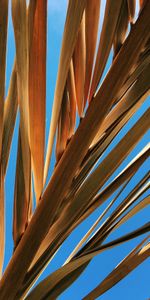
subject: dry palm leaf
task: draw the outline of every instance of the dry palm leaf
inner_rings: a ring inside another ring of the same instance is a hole
[[[126,276],[131,272],[140,264],[146,259],[149,257],[150,253],[150,243],[149,243],[144,246],[143,245],[145,242],[145,238],[141,243],[130,252],[129,255],[124,258],[108,276],[91,292],[85,297],[84,296],[84,300],[93,299],[95,299],[111,288]]]
[[[95,197],[93,198],[92,202],[86,209],[84,213],[80,218],[80,222],[87,217],[91,213],[100,205],[104,203],[105,201],[124,181],[134,175],[137,171],[141,165],[148,157],[150,153],[150,149],[146,147],[146,149],[135,158],[136,159],[127,166],[123,172],[122,172],[101,192]]]
[[[114,57],[116,56],[125,40],[127,32],[129,20],[129,13],[128,9],[129,7],[127,1],[128,0],[123,0],[118,21],[114,37],[113,48],[114,46]]]
[[[17,94],[17,82],[16,65],[14,65],[14,66],[11,77],[10,85],[7,97],[5,101],[4,108],[4,125],[3,132],[2,151],[2,156],[1,161],[2,159],[2,165],[4,173],[5,174],[6,172],[9,156],[12,138],[14,129],[17,112],[18,103]]]
[[[28,214],[29,208],[30,198],[27,197],[25,187],[25,182],[23,164],[23,155],[21,139],[21,134],[19,129],[18,146],[17,162],[16,171],[15,189],[14,198],[14,208],[13,225],[13,229],[14,249],[17,246],[22,236],[23,235],[28,224]]]
[[[70,66],[67,79],[67,85],[69,101],[70,105],[69,118],[70,122],[69,131],[69,139],[71,138],[74,133],[75,129],[76,121],[76,94],[75,85],[74,72],[72,59],[70,65]]]
[[[94,249],[104,241],[112,231],[116,229],[126,221],[148,205],[150,204],[150,198],[148,197],[143,200],[140,202],[128,212],[123,216],[122,216],[120,220],[117,221],[118,218],[138,199],[149,187],[149,185],[148,185],[142,189],[129,201],[132,203],[127,203],[127,205],[126,207],[124,203],[128,200],[128,197],[121,203],[123,207],[122,211],[119,211],[118,215],[114,218],[111,217],[115,214],[118,208],[117,206],[117,208],[112,214],[100,227],[97,231],[91,238],[88,242],[77,254],[77,256],[79,256],[86,253],[87,252],[91,249]]]
[[[89,100],[91,100],[95,92],[102,75],[111,49],[114,36],[119,16],[122,3],[123,0],[115,1],[108,0],[106,3],[106,6],[104,20],[98,49],[93,76],[90,91]]]
[[[97,134],[92,143],[92,145],[96,144],[99,140],[101,136],[109,130],[109,128],[113,128],[114,126],[112,125],[116,125],[118,120],[121,120],[122,116],[124,116],[126,112],[128,112],[144,94],[146,93],[146,97],[148,96],[150,87],[149,76],[149,72],[150,64],[147,63],[147,66],[139,76],[134,84],[127,91],[116,105],[110,112],[106,117]]]
[[[63,218],[59,218],[59,219],[47,236],[39,249],[39,251],[35,257],[34,263],[40,256],[40,259],[34,267],[30,270],[28,278],[29,282],[36,275],[55,252],[60,245],[64,240],[66,237],[74,228],[76,226],[98,207],[99,205],[103,204],[110,195],[123,183],[127,180],[133,175],[148,156],[150,151],[146,148],[142,153],[135,158],[123,172],[117,176],[115,180],[98,195],[98,197],[94,198],[91,207],[87,208],[87,210],[72,227],[68,226],[63,232],[63,233],[60,239],[60,233],[62,230],[62,226]],[[45,249],[47,251],[44,253]],[[43,252],[43,256],[41,255]],[[57,238],[58,235],[58,240]]]
[[[28,42],[27,21],[27,17],[26,0],[18,0],[20,1],[12,0],[12,16],[14,29],[16,48],[16,58],[17,80],[17,92],[19,105],[20,115],[20,133],[22,152],[23,168],[25,184],[25,188],[26,198],[29,199],[30,197],[31,175],[30,161],[29,136],[29,121],[28,98]]]
[[[97,144],[93,146],[87,154],[81,165],[81,169],[78,175],[74,180],[72,185],[72,189],[71,190],[73,194],[75,191],[85,178],[85,177],[94,165],[98,159],[114,138],[121,129],[127,122],[134,112],[137,110],[147,97],[149,93],[144,91],[145,94],[139,98],[140,94],[140,90],[139,89],[139,94],[137,93],[138,89],[138,86],[135,86],[131,91],[126,97],[122,99],[121,103],[118,103],[118,104],[113,111],[111,111],[109,115],[107,116],[111,118],[106,118],[103,125],[102,126],[94,140],[93,143],[97,142]],[[107,125],[109,126],[106,130],[105,134],[104,135],[101,133]],[[132,103],[132,99],[136,100],[136,101]],[[115,120],[117,116],[118,120]],[[141,96],[144,93],[142,92]],[[111,121],[112,119],[113,123]],[[125,103],[125,108],[124,106]]]
[[[4,176],[2,166],[0,169],[0,279],[2,275],[3,262],[4,258],[5,239],[5,219],[4,202]]]
[[[93,172],[82,185],[80,189],[79,189],[70,205],[70,213],[73,214],[73,215],[75,219],[76,213],[77,211],[82,208],[82,205],[85,206],[87,202],[91,201],[90,200],[98,191],[104,184],[111,175],[117,168],[121,163],[127,156],[134,147],[136,144],[147,130],[149,126],[148,115],[149,117],[149,111],[147,111],[141,118],[126,135],[118,144],[108,155],[101,163]],[[72,208],[72,203],[76,204],[73,211]]]
[[[0,22],[0,156],[1,154],[2,142],[3,124],[3,120],[4,104],[5,86],[5,78],[6,60],[6,51],[7,33],[8,14],[8,0],[2,0],[0,4],[1,5]]]
[[[20,121],[14,204],[13,233],[15,250],[0,282],[0,300],[21,299],[25,297],[29,299],[54,299],[78,277],[95,255],[144,234],[150,230],[149,223],[108,243],[104,242],[111,233],[149,204],[149,196],[145,193],[148,188],[148,173],[132,187],[125,197],[123,192],[125,187],[129,187],[142,164],[147,160],[150,150],[148,145],[114,178],[115,174],[122,168],[122,164],[147,131],[148,127],[149,109],[138,118],[135,125],[124,135],[123,127],[144,102],[149,93],[150,35],[150,26],[149,19],[150,1],[141,1],[138,18],[134,24],[135,6],[135,1],[122,0],[116,1],[107,0],[98,51],[95,50],[98,36],[99,9],[101,1],[78,1],[69,0],[55,91],[45,164],[44,159],[45,130],[46,64],[47,1],[40,1],[12,0],[12,15],[15,39],[16,53],[16,66],[13,71],[8,94],[4,105],[5,68],[7,15],[6,8],[8,3],[2,1],[4,14],[0,18],[2,26],[0,36],[2,66],[0,96],[2,100],[1,124],[3,144],[0,160],[1,180],[0,184],[1,234],[0,238],[2,242],[0,267],[2,270],[5,237],[4,232],[4,176],[6,172],[18,104],[20,115]],[[77,246],[66,264],[43,281],[27,296],[30,289],[51,260],[70,233],[98,207],[102,205],[107,199],[109,203],[105,209]],[[147,249],[140,246],[127,258],[135,257],[134,268],[146,258]],[[44,188],[48,173],[53,145],[56,152],[57,160],[52,176],[46,188]],[[115,57],[105,78],[101,84],[101,78],[113,45],[115,52]],[[41,199],[33,213],[32,204],[32,187],[36,194],[36,200]],[[114,278],[117,273],[113,273],[107,288],[111,287]],[[114,146],[110,142],[116,142],[118,132],[122,139]],[[104,216],[103,223],[98,226],[98,230],[88,239]],[[76,115],[77,108],[81,119],[78,127],[79,119]],[[86,103],[87,97],[90,103],[87,109]],[[54,141],[57,128],[56,147]],[[31,172],[33,172],[33,181],[31,184]],[[114,199],[114,191],[117,195]],[[140,253],[137,259],[136,253]],[[109,217],[105,216],[108,211]]]
[[[84,256],[74,260],[56,271],[51,275],[49,276],[44,280],[31,292],[27,298],[32,300],[37,299],[37,295],[39,299],[39,300],[44,298],[47,299],[56,299],[56,297],[64,290],[64,286],[65,284],[65,288],[69,285],[69,281],[68,274],[70,277],[72,276],[74,271],[78,270],[81,266],[83,266],[88,262],[96,255],[100,253],[105,249],[108,249],[123,243],[138,236],[147,232],[150,230],[150,223],[147,223],[142,227],[133,232],[104,245],[104,246],[98,248],[91,252],[90,252]],[[66,285],[66,280],[64,279],[67,279],[67,283]]]
[[[115,202],[124,189],[128,183],[128,181],[124,183],[122,187],[112,201],[109,203],[105,209],[100,215],[88,231],[78,244],[74,249],[67,259],[65,263],[65,264],[69,262],[78,251],[81,247],[86,241],[91,234],[94,230],[98,224],[103,218],[105,215]]]
[[[70,110],[69,103],[69,97],[67,89],[66,90],[66,86],[64,92],[63,96],[61,109],[59,118],[58,123],[57,137],[56,146],[56,161],[58,162],[66,148],[69,137],[70,122],[69,115]]]
[[[47,14],[47,1],[35,0],[37,1],[30,1],[29,12],[29,76],[29,103],[30,125],[30,142],[32,161],[34,178],[34,182],[36,197],[37,202],[41,195],[43,187],[44,165],[45,134],[45,118],[46,114],[45,110],[46,102],[46,36]]]
[[[77,39],[75,46],[73,57],[74,73],[75,80],[76,94],[76,98],[78,111],[80,118],[82,118],[85,104],[84,97],[84,92],[85,74],[85,70],[86,56],[85,37],[85,14],[83,14],[83,17],[80,26],[78,34]]]
[[[100,9],[101,0],[94,0],[92,1],[88,0],[87,3],[85,11],[85,30],[86,50],[86,59],[85,78],[84,91],[84,95],[85,103],[88,98],[88,94],[90,85],[93,67],[96,47],[97,38],[99,21]]]
[[[54,101],[52,114],[50,130],[49,134],[47,151],[46,158],[44,173],[44,183],[46,180],[49,167],[52,150],[55,133],[59,116],[62,98],[69,68],[76,41],[77,35],[80,25],[84,9],[86,4],[86,0],[81,1],[77,0],[78,1],[70,0],[69,3],[66,20],[63,38],[62,45],[61,53],[57,79],[55,91]]]

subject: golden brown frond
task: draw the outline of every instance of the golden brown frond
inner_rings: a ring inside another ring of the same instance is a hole
[[[49,36],[49,26],[51,2],[38,0],[11,0],[12,21],[8,9],[8,1],[1,0],[0,5],[0,277],[0,300],[35,299],[55,299],[78,278],[95,256],[105,251],[118,246],[124,247],[124,243],[145,237],[113,270],[109,270],[109,275],[92,291],[82,295],[82,299],[95,299],[114,286],[149,257],[150,251],[148,240],[150,224],[147,220],[147,213],[150,202],[148,160],[150,152],[147,135],[149,127],[150,111],[147,102],[150,92],[150,1],[146,1],[128,0],[107,1],[95,0],[69,0],[68,2],[55,86],[48,75],[47,71],[54,72],[50,53],[59,45],[53,36]],[[68,247],[68,253],[61,266],[33,288],[35,283],[64,244],[67,238],[77,232],[77,241],[73,249]],[[7,48],[7,37],[14,39],[15,50],[12,73],[9,80],[9,52]],[[7,250],[9,234],[13,237],[12,255],[8,258]],[[83,221],[88,230],[79,236],[80,226]],[[141,218],[141,211],[145,217],[138,224],[134,222],[135,216]],[[128,232],[124,226],[132,221],[133,227]],[[53,108],[50,121],[48,115]],[[9,23],[10,32],[6,29]],[[50,99],[54,93],[54,99]],[[89,222],[93,217],[93,223]]]

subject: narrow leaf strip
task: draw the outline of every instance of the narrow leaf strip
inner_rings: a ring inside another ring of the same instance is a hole
[[[118,21],[114,38],[113,47],[114,45],[114,57],[116,56],[125,40],[128,26],[129,20],[128,7],[127,0],[123,0]]]
[[[87,208],[82,216],[79,220],[79,223],[87,217],[88,217],[90,213],[91,213],[98,207],[105,202],[108,198],[124,181],[132,176],[136,173],[139,168],[149,156],[150,154],[150,150],[147,146],[135,159],[108,185],[104,190],[95,197],[94,198],[92,202]]]
[[[93,1],[88,0],[87,3],[85,11],[85,29],[86,49],[86,67],[85,78],[84,97],[86,103],[86,101],[88,97],[88,95],[91,79],[93,67],[95,53],[96,47],[97,38],[99,21],[100,10],[100,6],[101,0],[91,0]]]
[[[39,273],[43,271],[44,266],[50,261],[53,255],[57,250],[59,246],[78,224],[79,224],[91,213],[99,206],[105,202],[112,193],[114,193],[117,188],[127,180],[125,186],[130,179],[135,173],[141,165],[149,155],[150,151],[146,150],[147,148],[143,151],[134,159],[124,171],[119,174],[115,180],[107,187],[105,189],[95,200],[96,201],[92,204],[94,205],[88,208],[90,209],[81,217],[79,219],[74,226],[68,228],[61,237],[59,236],[58,240],[55,241],[55,230],[58,235],[58,230],[61,226],[61,222],[58,221],[58,223],[54,231],[49,232],[49,234],[47,237],[47,250],[40,258],[39,262],[33,266],[30,271],[27,275],[27,278],[23,287],[23,291],[26,290],[29,285],[32,285],[32,282],[34,282],[38,276]],[[48,245],[48,242],[51,243],[51,247],[49,249]],[[80,275],[80,271],[78,271],[79,273]],[[44,251],[43,247],[42,250]],[[68,281],[69,283],[69,278]]]
[[[30,141],[33,169],[36,199],[38,201],[41,195],[43,184],[44,162],[45,135],[45,120],[46,98],[46,36],[47,32],[46,28],[47,24],[47,1],[35,0],[37,1],[30,1],[29,12],[29,76],[29,98],[30,130]],[[33,2],[35,2],[35,7],[33,6]]]
[[[130,163],[128,167],[119,174],[110,185],[103,190],[100,194],[91,201],[92,203],[90,207],[90,202],[88,205],[85,210],[84,209],[80,215],[79,214],[80,217],[76,220],[68,224],[68,222],[70,222],[71,218],[71,213],[67,216],[68,211],[64,210],[56,223],[53,227],[49,232],[46,237],[43,241],[34,259],[34,264],[35,264],[39,257],[49,248],[50,245],[52,250],[47,253],[49,257],[50,257],[55,249],[57,249],[55,243],[55,238],[56,240],[58,235],[59,239],[57,245],[59,245],[60,239],[60,234],[62,234],[62,242],[67,236],[67,235],[91,213],[99,206],[105,202],[112,193],[114,193],[117,188],[127,180],[136,172],[139,167],[145,160],[148,156],[150,151],[146,148],[143,152],[138,155],[133,162]],[[69,219],[68,220],[64,220],[64,216]],[[44,255],[43,260],[48,256]],[[74,212],[74,206],[72,209],[73,209]],[[54,246],[53,248],[53,244],[54,242]]]
[[[70,208],[68,208],[69,218],[66,219],[71,220],[71,215],[74,219],[82,208],[83,209],[93,196],[95,196],[98,191],[108,179],[121,163],[127,156],[148,129],[149,127],[149,118],[150,110],[148,110],[132,128],[125,136],[100,164],[87,179],[82,185],[80,189],[77,192],[74,198],[70,204]],[[132,139],[130,138],[132,135]]]
[[[46,158],[44,173],[44,184],[46,180],[49,167],[51,155],[53,144],[55,134],[58,120],[60,111],[63,94],[69,68],[74,49],[77,36],[81,21],[84,9],[86,4],[86,0],[81,0],[83,1],[77,0],[78,1],[70,0],[68,8],[66,21],[65,26],[63,37],[62,46],[61,52],[57,79],[55,91],[53,108],[50,128]]]
[[[92,143],[92,145],[97,143],[100,138],[104,132],[105,132],[116,123],[117,120],[121,119],[121,115],[122,117],[137,101],[138,100],[145,94],[146,94],[145,99],[147,95],[148,97],[150,87],[149,76],[149,71],[150,65],[149,63],[143,72],[142,72],[137,80],[116,105],[110,112],[106,117],[97,134]]]
[[[84,99],[84,93],[85,73],[85,65],[86,59],[85,36],[85,14],[83,14],[83,16],[78,34],[78,35],[73,56],[74,73],[75,77],[76,97],[77,103],[78,113],[80,117],[83,117],[83,113],[85,104]]]
[[[146,197],[138,203],[128,212],[116,223],[118,224],[115,224],[115,229],[116,229],[120,226],[127,221],[136,214],[147,206],[150,205],[150,197]],[[121,213],[123,213],[122,211]],[[133,200],[132,201],[133,203]]]
[[[70,115],[70,123],[69,134],[69,138],[71,138],[74,133],[75,129],[76,121],[76,93],[75,86],[74,71],[72,59],[70,65],[70,66],[67,79],[67,87],[69,96],[70,110],[69,117]]]
[[[23,166],[23,154],[22,147],[20,130],[19,129],[18,146],[17,160],[16,171],[15,185],[14,200],[13,220],[13,232],[14,248],[16,248],[22,236],[23,235],[28,224],[28,216],[29,204],[29,200],[26,194],[25,187],[25,182]]]
[[[12,0],[12,16],[14,29],[16,48],[16,57],[17,79],[17,90],[19,106],[20,114],[20,130],[22,147],[23,167],[25,186],[26,196],[28,200],[30,197],[30,186],[31,182],[30,181],[31,177],[30,162],[29,136],[29,118],[28,95],[28,42],[27,21],[27,17],[26,0]]]
[[[119,220],[115,222],[115,220],[121,216],[134,202],[138,200],[138,196],[139,198],[146,190],[146,188],[148,189],[148,187],[142,189],[139,193],[140,194],[132,198],[134,199],[131,198],[130,204],[129,202],[125,208],[125,205],[121,212],[120,211],[115,219],[110,223],[108,217],[108,223],[107,220],[103,223],[97,231],[83,248],[79,251],[78,256],[82,253],[85,253],[91,249],[94,249],[103,243],[103,242],[110,234],[111,233],[119,227],[125,222],[127,221],[141,210],[145,208],[146,206],[150,204],[150,197],[147,197],[145,198],[141,201],[129,211],[124,215]],[[104,228],[106,228],[105,232],[104,229]],[[114,222],[114,224],[110,225]]]
[[[3,264],[4,258],[5,241],[5,219],[4,198],[4,176],[2,167],[0,165],[0,278],[1,280]]]
[[[108,211],[112,206],[116,200],[119,196],[122,191],[125,187],[127,183],[128,182],[126,182],[121,189],[114,199],[110,202],[102,213],[97,219],[88,231],[77,245],[69,256],[65,262],[65,264],[69,262],[78,251],[81,247],[87,240],[88,238],[94,230],[98,224],[102,219]]]
[[[122,2],[123,0],[114,1],[108,0],[107,0],[106,5],[104,18],[102,30],[96,59],[94,71],[90,90],[89,101],[91,100],[93,96],[96,91],[96,89],[100,80],[106,64],[112,45],[115,32],[119,16]]]
[[[17,112],[18,105],[17,90],[17,82],[16,65],[14,65],[14,66],[11,77],[10,84],[7,97],[6,98],[4,105],[4,124],[3,133],[2,152],[2,165],[4,173],[4,175],[5,175],[7,167],[9,156],[12,139],[15,123]]]
[[[1,7],[0,16],[0,157],[1,155],[2,142],[3,124],[3,120],[4,104],[5,86],[5,78],[6,60],[6,52],[7,34],[8,15],[8,0],[1,0],[0,7]]]
[[[68,139],[69,139],[69,129],[70,125],[69,112],[69,100],[68,93],[66,88],[65,86],[64,94],[63,96],[61,109],[59,118],[58,123],[57,139],[56,144],[56,160],[57,164],[58,162],[66,148]]]
[[[110,130],[110,134],[108,129],[108,133],[106,132],[105,136],[101,136],[101,133],[100,135],[101,137],[98,142],[97,139],[98,137],[94,139],[95,143],[97,141],[97,144],[93,147],[87,156],[87,159],[85,156],[85,161],[83,160],[81,167],[81,169],[78,175],[75,179],[72,185],[72,194],[76,190],[85,178],[98,159],[103,153],[104,151],[108,146],[117,134],[127,122],[132,115],[134,114],[144,101],[147,97],[149,95],[149,91],[148,91],[134,104],[133,102],[133,108],[131,105],[131,108],[126,112],[128,113],[123,113],[123,117],[122,117],[120,122],[113,127],[111,131],[111,127]],[[111,122],[111,118],[109,121],[106,117],[106,121]],[[131,104],[132,106],[132,102],[131,100],[129,105]],[[111,113],[110,112],[110,117],[111,117]],[[120,104],[124,104],[123,102]],[[100,129],[99,134],[101,131]],[[114,113],[115,115],[115,110]]]

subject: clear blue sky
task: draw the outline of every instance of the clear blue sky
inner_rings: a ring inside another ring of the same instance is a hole
[[[47,57],[47,104],[46,135],[47,137],[49,125],[53,99],[55,85],[59,58],[61,43],[66,11],[67,0],[49,0],[48,5],[48,34]],[[93,289],[129,252],[142,238],[137,238],[131,242],[110,250],[99,255],[92,261],[85,271],[76,282],[59,297],[60,300],[68,299],[77,300],[81,300],[83,296]],[[150,271],[150,262],[147,260],[126,278],[113,288],[103,295],[100,299],[105,300],[119,299],[126,300],[145,300],[150,297],[150,293],[148,276],[148,271]],[[17,118],[9,164],[7,174],[5,186],[6,204],[6,243],[5,264],[5,268],[11,256],[13,247],[12,234],[12,218],[13,206],[14,184],[16,160],[17,141],[19,118]],[[63,246],[41,277],[42,279],[62,265],[71,251],[93,222],[106,205],[104,205],[91,216],[78,228],[71,235],[65,242]],[[143,224],[149,219],[150,213],[150,208],[146,208],[116,231],[111,235],[111,239],[130,231],[136,227],[138,227]],[[15,49],[12,25],[10,18],[9,19],[8,43],[7,62],[7,74],[6,91],[7,91],[15,53]],[[127,124],[109,147],[106,154],[110,151],[124,134],[132,127],[135,122],[144,112],[148,107],[148,99],[135,115],[130,119],[129,124]],[[149,133],[147,133],[129,156],[117,170],[113,176],[114,176],[147,144],[149,137]],[[134,187],[135,183],[141,179],[146,173],[149,167],[148,160],[140,169],[138,173],[133,179],[125,191],[125,195]],[[105,71],[106,74],[111,62],[111,54]],[[53,158],[49,174],[51,174],[54,163],[54,155]]]

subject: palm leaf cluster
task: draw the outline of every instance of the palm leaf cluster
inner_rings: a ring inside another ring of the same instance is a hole
[[[0,268],[1,272],[0,293],[0,300],[19,299],[55,299],[84,271],[92,259],[101,252],[144,234],[144,238],[96,288],[83,299],[95,299],[113,286],[127,275],[146,259],[150,254],[149,235],[150,225],[148,221],[141,227],[135,226],[135,230],[123,234],[118,238],[105,241],[110,234],[140,211],[149,206],[150,198],[147,192],[149,185],[149,173],[145,174],[140,181],[136,181],[130,192],[119,201],[119,197],[148,158],[150,150],[148,145],[119,173],[113,175],[132,151],[147,131],[149,126],[149,109],[143,113],[139,119],[109,152],[107,151],[111,143],[146,100],[149,94],[150,80],[150,1],[139,1],[139,8],[137,20],[135,16],[136,0],[128,0],[106,1],[103,23],[99,38],[99,28],[100,10],[102,4],[100,0],[69,0],[60,56],[48,141],[45,136],[46,120],[46,71],[47,27],[47,1],[31,0],[27,3],[23,0],[11,0],[11,6],[16,52],[8,93],[5,98],[5,81],[8,11],[8,0],[0,0],[0,164]],[[6,269],[2,274],[5,246],[5,199],[4,186],[13,135],[17,114],[19,114],[18,147],[14,190],[13,229],[14,252]],[[31,288],[71,232],[107,200],[105,209],[72,252],[62,267],[47,277],[30,292]],[[53,150],[56,155],[56,163],[50,180],[48,174]],[[111,51],[113,51],[113,59],[108,72],[104,78],[102,77]]]

